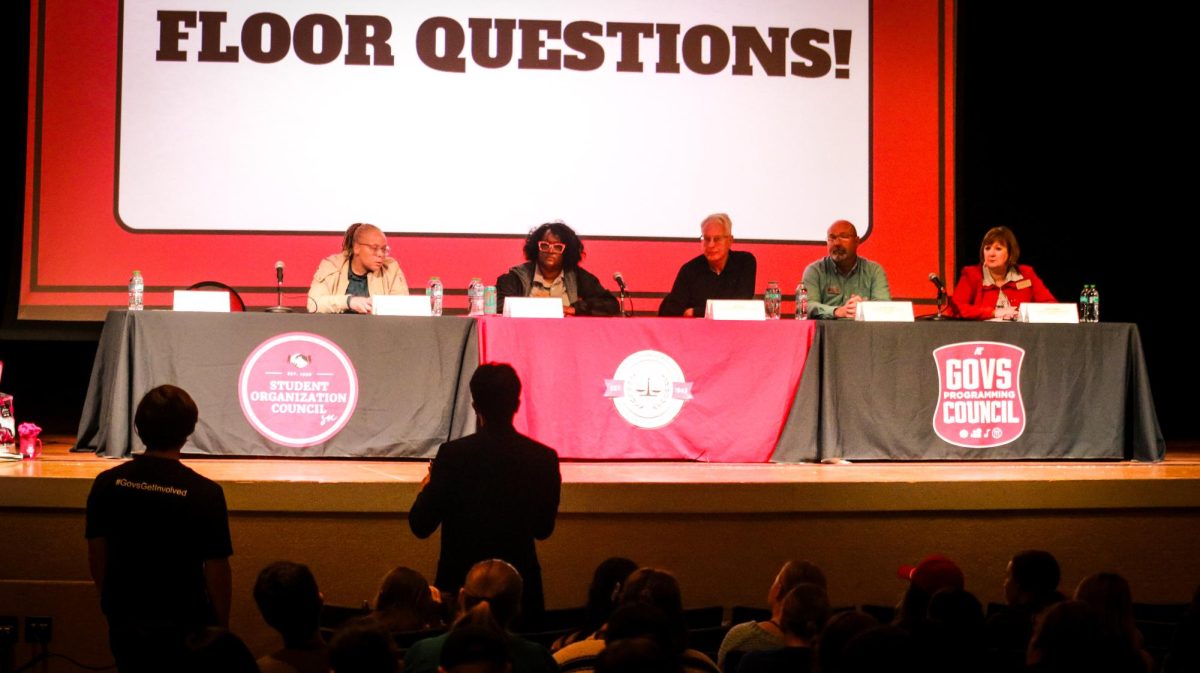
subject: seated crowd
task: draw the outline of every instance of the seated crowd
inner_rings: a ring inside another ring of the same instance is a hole
[[[323,601],[314,576],[304,564],[273,562],[260,572],[253,595],[265,622],[280,633],[283,647],[254,661],[245,645],[227,630],[209,626],[187,638],[190,670],[277,673],[439,673],[641,672],[698,673],[949,671],[1078,671],[1146,673],[1197,670],[1200,590],[1179,620],[1171,649],[1153,657],[1136,623],[1130,586],[1119,574],[1097,573],[1083,579],[1070,597],[1059,592],[1060,568],[1052,555],[1044,551],[1023,551],[1010,559],[1004,580],[1006,604],[985,607],[968,591],[962,570],[950,559],[935,555],[898,571],[907,584],[896,607],[837,608],[828,596],[825,574],[812,562],[786,561],[768,588],[762,618],[724,627],[719,646],[691,645],[680,585],[671,573],[622,558],[607,559],[595,571],[584,608],[549,612],[538,620],[521,621],[522,579],[514,567],[498,559],[475,564],[458,596],[442,596],[415,570],[399,566],[384,576],[373,607],[333,628],[321,628]],[[553,614],[570,615],[569,623],[552,623]]]

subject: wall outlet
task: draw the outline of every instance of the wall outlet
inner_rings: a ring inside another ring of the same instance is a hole
[[[38,617],[28,616],[25,621],[25,643],[46,644],[51,642],[53,621],[52,617]]]
[[[10,647],[14,645],[18,642],[19,622],[18,618],[14,616],[2,616],[0,619],[0,647]]]

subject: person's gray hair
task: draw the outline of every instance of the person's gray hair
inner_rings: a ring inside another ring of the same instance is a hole
[[[718,222],[724,227],[726,235],[732,235],[732,222],[730,216],[725,213],[713,213],[703,219],[701,225],[701,231],[707,223],[714,221]]]

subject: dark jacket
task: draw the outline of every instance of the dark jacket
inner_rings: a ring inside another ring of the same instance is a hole
[[[617,298],[602,286],[598,278],[580,267],[573,269],[564,269],[563,274],[564,285],[570,304],[575,310],[577,316],[610,316],[619,314],[620,308]],[[502,313],[504,299],[509,296],[524,297],[529,295],[534,275],[535,262],[528,262],[512,268],[497,279],[497,311]]]
[[[524,580],[523,614],[539,613],[544,605],[540,568],[536,555],[535,540],[545,539],[553,533],[560,497],[561,479],[557,454],[551,449],[509,428],[484,427],[477,433],[443,444],[431,466],[429,482],[418,495],[409,514],[410,528],[418,538],[427,538],[441,525],[441,548],[435,584],[442,591],[455,592],[461,587],[471,566],[480,561],[496,558],[512,563]]]

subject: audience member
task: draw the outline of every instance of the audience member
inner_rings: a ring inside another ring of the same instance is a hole
[[[1086,577],[1077,587],[1074,598],[1089,604],[1099,616],[1104,637],[1114,660],[1122,662],[1122,670],[1149,672],[1153,667],[1153,657],[1142,648],[1142,637],[1134,622],[1132,594],[1128,582],[1119,574],[1103,572]]]
[[[512,661],[506,636],[502,630],[491,626],[480,626],[472,624],[459,624],[448,634],[441,651],[438,672],[443,673],[509,673],[512,669]]]
[[[440,597],[419,572],[404,566],[397,566],[383,578],[375,600],[375,607],[371,614],[372,618],[386,630],[392,634],[440,628],[444,626],[443,613]]]
[[[784,647],[778,649],[747,652],[736,670],[740,673],[767,673],[778,672],[807,673],[813,670],[815,662],[814,651],[816,640],[827,622],[830,611],[829,601],[824,588],[815,584],[801,583],[791,590],[783,600],[779,625],[783,633]]]
[[[251,652],[242,640],[227,629],[219,627],[204,627],[188,635],[184,640],[185,662],[181,669],[161,668],[157,670],[181,670],[185,673],[259,673],[259,669]]]
[[[684,673],[678,657],[653,639],[646,637],[635,637],[622,639],[611,643],[596,657],[595,673]]]
[[[1059,564],[1053,555],[1046,551],[1036,550],[1027,550],[1014,555],[1007,565],[1004,586],[1006,608],[988,619],[986,626],[987,643],[1000,657],[1024,661],[1024,654],[1030,640],[1036,620],[1050,606],[1065,599],[1058,590],[1061,574]]]
[[[369,619],[359,619],[351,622],[334,636],[329,646],[329,656],[331,668],[334,673],[397,673],[399,666],[399,653],[390,635],[379,626]]]
[[[895,625],[881,625],[862,632],[851,639],[847,644],[845,658],[846,670],[850,673],[924,673],[919,666],[917,653],[910,633],[904,629]]]
[[[1200,587],[1196,587],[1191,601],[1178,627],[1169,652],[1165,659],[1163,669],[1163,673],[1179,673],[1200,671]]]
[[[1034,673],[1073,673],[1077,672],[1114,673],[1122,669],[1108,659],[1099,614],[1086,602],[1072,600],[1056,603],[1044,611],[1036,624],[1027,653],[1027,671]]]
[[[253,590],[254,599],[265,622],[279,632],[283,639],[283,648],[258,660],[258,666],[262,673],[327,673],[329,669],[328,649],[319,634],[320,614],[324,602],[315,579],[308,566],[292,562],[280,561],[267,566],[259,574]]]
[[[878,621],[872,616],[860,611],[846,611],[834,615],[830,618],[818,639],[816,654],[818,662],[818,669],[823,673],[844,673],[848,671],[846,657],[848,643],[859,634],[878,626]]]
[[[902,566],[898,571],[898,578],[909,580],[909,585],[897,609],[895,624],[911,632],[921,626],[926,620],[929,602],[935,592],[944,588],[963,589],[965,581],[962,571],[955,562],[942,555],[936,554],[927,557],[915,566]]]
[[[190,395],[176,386],[164,385],[147,392],[136,408],[134,423],[146,452],[97,476],[87,500],[86,529],[91,576],[100,593],[102,609],[108,619],[111,650],[120,672],[178,670],[185,634],[204,626],[228,626],[231,595],[231,571],[228,559],[232,552],[226,503],[221,486],[181,463],[181,449],[197,424],[198,410]]]
[[[494,628],[505,632],[513,664],[513,673],[537,673],[558,671],[557,665],[544,647],[511,634],[508,629],[519,613],[522,601],[522,578],[514,567],[505,561],[494,559],[477,562],[467,574],[466,580],[458,595],[460,615],[451,632],[419,641],[408,650],[404,663],[404,673],[434,673],[438,668],[442,651],[447,639],[459,625],[486,626],[494,622]]]
[[[815,564],[804,560],[794,560],[786,562],[776,576],[767,594],[767,602],[771,612],[771,619],[759,622],[747,622],[733,626],[720,645],[717,664],[723,670],[728,670],[725,664],[725,660],[729,653],[735,651],[746,652],[760,650],[769,650],[783,647],[785,639],[780,624],[783,606],[783,598],[794,588],[802,583],[810,583],[825,589],[827,585],[825,576]]]
[[[498,558],[513,564],[526,584],[522,608],[529,617],[545,610],[541,574],[534,540],[543,540],[553,534],[562,485],[557,455],[554,450],[516,432],[512,422],[520,402],[521,383],[512,367],[506,364],[480,364],[469,383],[480,430],[474,434],[442,444],[408,516],[410,528],[418,538],[426,538],[441,526],[441,547],[435,584],[445,596],[456,595],[469,569],[479,561]]]
[[[700,652],[686,648],[686,625],[684,620],[681,593],[676,577],[665,571],[643,567],[629,576],[619,600],[621,608],[638,604],[645,604],[655,608],[665,616],[668,636],[664,642],[680,660],[685,672],[716,673],[718,667],[706,656]],[[590,671],[594,669],[597,655],[604,649],[605,643],[594,637],[567,646],[555,653],[554,657],[563,671]],[[605,633],[622,609],[618,609],[601,633]]]
[[[926,671],[952,673],[983,670],[985,662],[984,628],[985,622],[983,607],[979,600],[971,593],[961,589],[944,588],[934,593],[929,602],[926,623],[914,635]]]
[[[636,562],[622,557],[611,557],[600,563],[595,570],[588,591],[585,620],[581,628],[556,640],[551,647],[551,651],[556,651],[567,645],[593,636],[600,627],[607,622],[617,604],[617,600],[628,576],[637,569]]]

